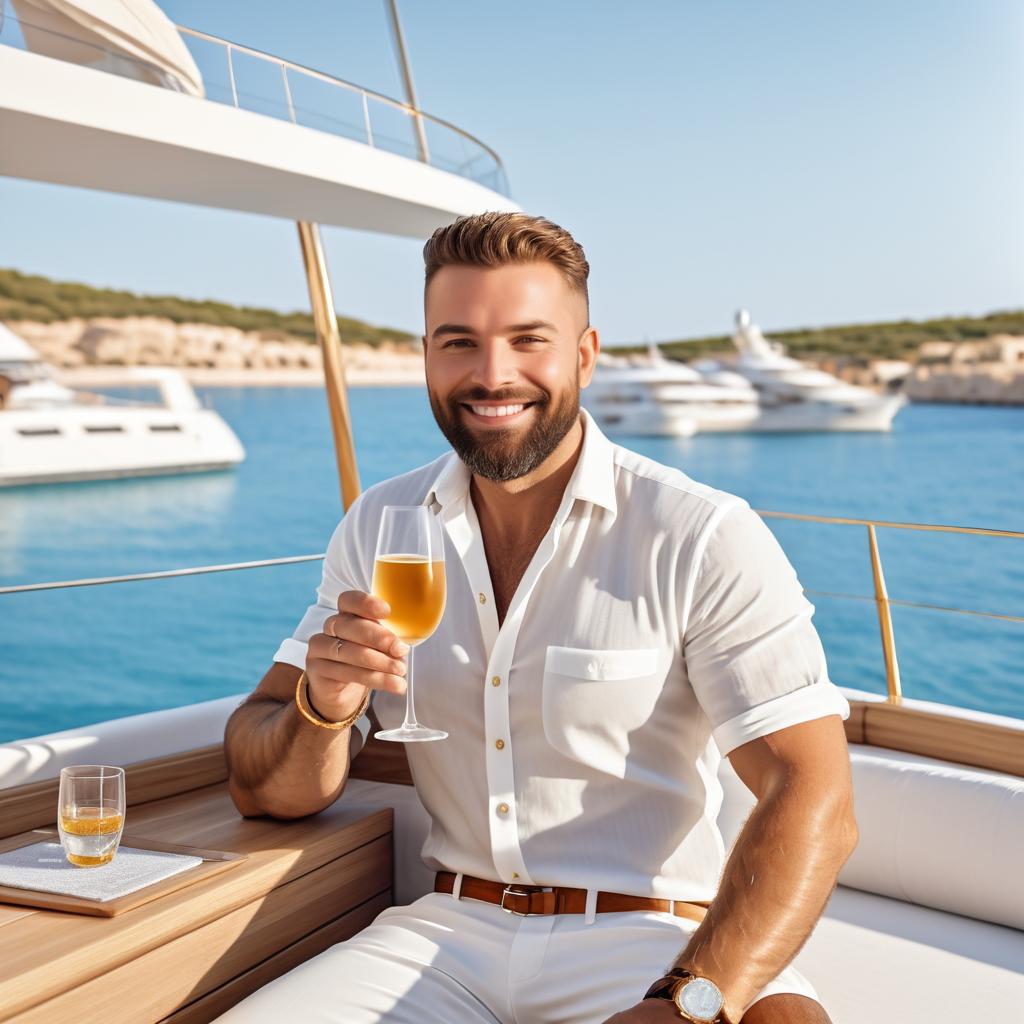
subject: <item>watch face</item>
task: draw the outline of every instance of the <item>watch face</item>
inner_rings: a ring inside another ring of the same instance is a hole
[[[713,1021],[722,1009],[723,999],[721,992],[713,982],[704,978],[691,978],[676,991],[675,1000],[679,1008],[691,1017],[699,1021]]]

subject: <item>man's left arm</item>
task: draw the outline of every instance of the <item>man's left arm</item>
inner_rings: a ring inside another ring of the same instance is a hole
[[[758,799],[728,858],[717,894],[706,915],[673,965],[713,980],[724,993],[726,1019],[736,1023],[759,991],[788,965],[809,936],[828,902],[839,872],[858,842],[848,749],[840,715],[830,715],[784,728],[739,746],[728,755],[738,775]],[[680,1019],[670,1002],[653,1000],[612,1018],[616,1023]]]

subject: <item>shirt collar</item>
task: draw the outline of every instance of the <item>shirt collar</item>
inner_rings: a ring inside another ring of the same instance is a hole
[[[568,487],[571,497],[601,506],[615,516],[617,511],[614,466],[614,446],[602,432],[588,411],[581,408],[584,433],[581,451]],[[469,470],[454,451],[449,454],[427,494],[425,504],[429,505],[436,501],[442,508],[467,497],[471,475]]]

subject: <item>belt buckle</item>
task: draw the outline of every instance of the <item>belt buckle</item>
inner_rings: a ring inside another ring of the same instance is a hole
[[[529,897],[536,892],[554,892],[554,887],[533,887],[529,890],[523,889],[512,884],[504,887],[499,905],[504,912],[524,917],[529,916],[539,916],[538,912],[532,914],[529,911],[521,912],[509,907],[505,907],[505,900],[507,896],[524,896]]]

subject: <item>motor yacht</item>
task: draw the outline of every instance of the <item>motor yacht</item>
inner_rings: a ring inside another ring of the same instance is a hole
[[[896,413],[908,402],[903,394],[879,394],[867,388],[849,384],[820,369],[809,366],[787,355],[783,344],[767,340],[745,309],[737,312],[733,341],[739,357],[728,365],[710,360],[695,362],[694,367],[708,382],[723,386],[736,386],[742,379],[756,390],[759,406],[758,415],[746,429],[757,431],[889,431]]]
[[[0,487],[208,471],[230,468],[245,459],[244,447],[228,425],[214,410],[203,408],[187,379],[176,368],[134,367],[110,368],[108,385],[158,391],[159,403],[118,399],[95,392],[74,390],[59,384],[53,371],[33,348],[0,323]]]
[[[241,816],[232,801],[223,744],[225,721],[246,693],[0,743],[0,853],[55,835],[59,772],[63,766],[86,763],[124,766],[127,773],[126,847],[185,850],[204,863],[198,880],[160,883],[144,900],[118,913],[0,890],[0,1021],[90,1024],[204,1024],[271,980],[362,929],[386,906],[411,901],[432,887],[420,856],[428,819],[413,787],[403,747],[370,739],[355,760],[342,797],[319,814],[289,820]],[[422,112],[412,95],[397,101],[258,51],[179,27],[180,36],[219,50],[227,69],[240,53],[274,73],[264,80],[281,83],[275,106],[243,110],[247,90],[232,89],[218,101],[183,89],[158,88],[159,75],[110,73],[133,55],[83,65],[0,42],[0,138],[0,174],[296,219],[325,368],[344,508],[360,492],[336,319],[316,224],[329,223],[421,238],[463,213],[517,208],[505,193],[501,161],[473,137]],[[835,1024],[960,1024],[965,1020],[1016,1021],[1024,1004],[1024,886],[1024,721],[903,697],[875,528],[997,534],[1007,546],[1020,545],[1024,533],[836,518],[835,530],[867,531],[888,692],[867,692],[852,678],[843,688],[854,710],[846,723],[861,837],[816,928],[793,963],[812,981]],[[278,564],[323,557],[316,553],[254,563],[169,569],[137,576],[0,586],[0,629],[4,602],[37,600],[40,591],[83,586],[130,587],[213,572],[274,572]],[[312,126],[296,99],[304,74],[367,114],[360,139]],[[726,852],[755,800],[725,760],[708,781],[710,798],[722,797],[718,822]],[[374,111],[405,119],[411,146],[402,153],[380,149]],[[448,164],[435,143],[448,130],[471,159]],[[121,33],[92,31],[88,45],[114,47]],[[720,387],[680,376],[670,387]],[[162,76],[181,66],[180,54],[157,65]],[[212,626],[230,633],[230,609]]]
[[[743,378],[731,383],[711,381],[685,363],[667,358],[655,344],[650,344],[646,355],[624,356],[601,352],[590,384],[582,393],[582,402],[605,431],[616,435],[689,437],[701,430],[742,429],[753,422],[760,411],[757,391]]]
[[[907,399],[903,394],[878,394],[866,388],[849,384],[832,375],[787,356],[782,344],[768,341],[744,309],[737,314],[733,340],[739,355],[730,363],[706,359],[689,364],[667,358],[656,344],[649,345],[646,355],[626,356],[602,353],[590,385],[584,392],[584,402],[604,430],[621,435],[688,436],[698,432],[772,432],[887,431]]]

